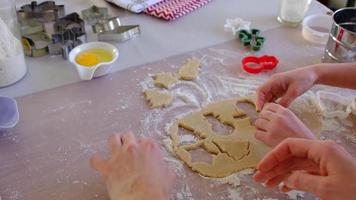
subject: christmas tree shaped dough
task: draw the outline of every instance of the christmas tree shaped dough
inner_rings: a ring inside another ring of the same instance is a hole
[[[196,59],[192,58],[190,59],[188,59],[184,65],[182,65],[178,72],[180,79],[184,80],[188,80],[188,81],[196,79],[198,75],[200,65],[200,61]]]
[[[171,94],[167,92],[163,92],[156,90],[146,90],[145,92],[144,90],[144,95],[149,104],[151,108],[154,108],[165,107],[171,104],[173,98]]]

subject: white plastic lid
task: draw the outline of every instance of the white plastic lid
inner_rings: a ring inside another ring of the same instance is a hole
[[[302,32],[305,39],[311,42],[319,44],[326,44],[328,40],[329,35],[332,25],[333,21],[331,16],[327,15],[310,15],[305,18],[303,22],[303,28]]]

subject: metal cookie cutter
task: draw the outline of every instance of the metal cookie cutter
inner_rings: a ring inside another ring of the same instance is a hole
[[[251,29],[251,31],[245,30],[243,30],[239,31],[238,37],[245,47],[246,46],[250,46],[251,50],[255,51],[259,51],[262,47],[265,41],[265,38],[261,36],[260,35],[260,30],[256,29]]]
[[[17,12],[18,17],[19,21],[21,21],[29,19],[34,19],[40,22],[45,22],[54,21],[61,17],[65,15],[64,5],[58,5],[53,1],[46,1],[42,3],[38,4],[37,5],[37,1],[33,1],[29,4],[27,4],[21,7]]]
[[[32,35],[27,35],[22,37],[22,42],[24,50],[25,55],[27,56],[34,57],[38,57],[43,56],[48,54],[48,45],[50,44],[51,40],[49,35],[43,32],[39,32],[41,33],[30,34]]]
[[[63,59],[67,59],[70,51],[75,47],[81,44],[86,41],[86,36],[84,22],[77,13],[72,13],[56,21],[54,25],[54,34],[52,34],[52,42],[49,46],[49,55],[62,55]]]
[[[79,37],[85,35],[85,25],[83,20],[79,17],[78,13],[72,13],[70,14],[57,20],[54,24],[54,32],[57,34],[63,34],[68,31],[69,31],[74,35],[72,36]]]
[[[139,25],[131,25],[127,26],[120,26],[114,30],[112,31],[103,32],[98,34],[98,37],[99,41],[109,41],[122,42],[130,39],[140,34],[140,29]]]
[[[61,41],[55,40],[59,38],[56,38],[52,37],[52,43],[49,44],[48,49],[49,53],[51,56],[58,55],[63,55],[61,56],[65,59],[68,59],[69,54],[71,50],[83,43],[82,41],[78,39]]]
[[[43,24],[37,21],[33,20],[27,20],[25,21],[20,21],[20,27],[21,35],[29,35],[41,32],[45,32],[45,28]]]
[[[105,32],[112,31],[116,29],[121,26],[121,23],[119,17],[111,17],[113,18],[105,19],[100,19],[96,24],[92,25],[93,32],[96,33],[100,33]]]
[[[90,25],[94,25],[100,21],[100,20],[109,18],[108,9],[109,8],[93,6],[89,8],[84,10],[81,12],[82,14],[83,19],[89,23]]]
[[[279,63],[278,59],[274,56],[263,55],[265,56],[258,57],[252,56],[248,56],[242,59],[242,68],[247,72],[253,74],[257,74],[263,71],[270,70],[274,69],[278,64]]]

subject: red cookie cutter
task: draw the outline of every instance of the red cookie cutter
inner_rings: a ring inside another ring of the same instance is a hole
[[[277,58],[273,56],[271,56],[265,55],[260,57],[252,56],[248,56],[242,59],[242,68],[247,72],[253,74],[257,74],[263,71],[275,69],[274,68],[277,66],[279,62]],[[251,64],[254,64],[254,66],[251,66]],[[255,65],[256,63],[257,65],[257,66]]]

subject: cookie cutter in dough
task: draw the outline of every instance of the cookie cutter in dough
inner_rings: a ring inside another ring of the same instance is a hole
[[[140,26],[138,25],[129,25],[127,26],[120,26],[114,30],[100,33],[98,35],[98,40],[101,41],[109,41],[122,42],[130,39],[140,34]]]
[[[256,29],[251,29],[250,31],[246,30],[240,30],[238,36],[242,44],[247,47],[250,47],[252,51],[259,51],[262,47],[265,41],[265,38],[261,36],[260,35],[260,30]]]
[[[37,1],[33,1],[29,4],[28,4],[21,6],[20,10],[17,11],[17,14],[19,21],[22,21],[30,19],[35,19],[36,21],[43,22],[47,22],[54,21],[61,17],[65,16],[65,12],[64,5],[58,5],[53,1],[46,1],[39,4],[38,5]]]
[[[6,129],[13,128],[18,123],[19,119],[19,113],[17,103],[15,99],[7,97],[4,97],[0,96],[0,130],[2,129]]]
[[[28,35],[22,37],[22,41],[24,52],[26,56],[34,57],[38,57],[43,56],[48,54],[48,45],[50,44],[51,40],[49,35],[43,32],[39,32],[41,33],[37,33]]]
[[[98,23],[99,23],[100,20],[107,19],[109,18],[108,9],[109,8],[102,7],[98,7],[94,5],[94,6],[91,7],[87,9],[81,11],[83,19],[89,23],[90,25],[94,25]]]
[[[54,34],[52,34],[52,41],[48,48],[50,55],[62,55],[63,58],[67,60],[69,53],[72,49],[86,41],[86,37],[84,21],[81,19],[77,13],[72,13],[56,21],[54,25]]]

